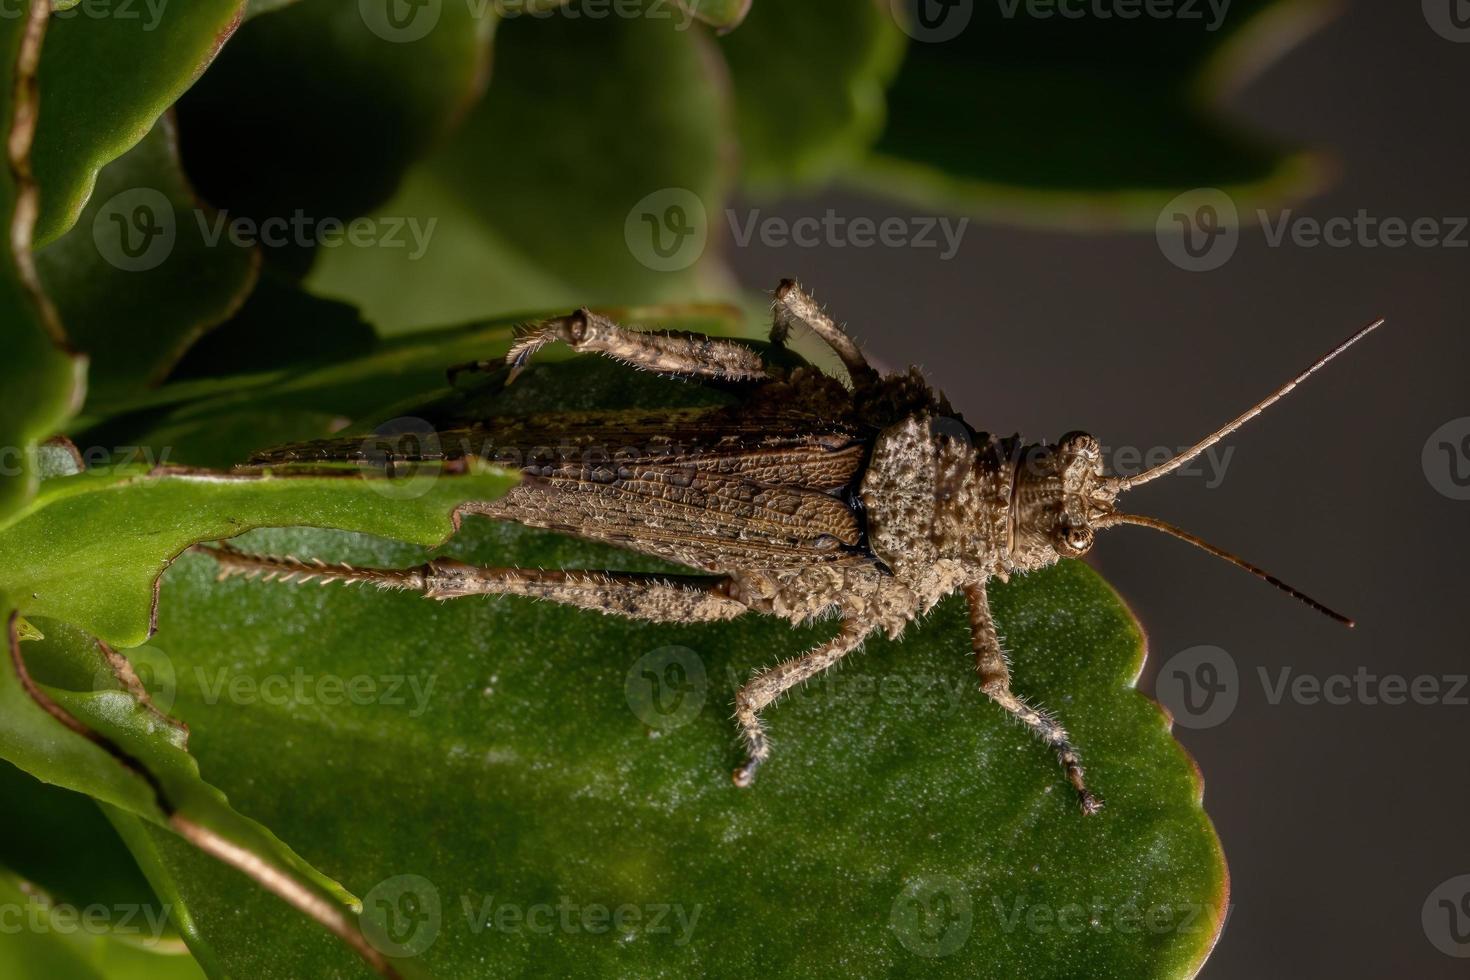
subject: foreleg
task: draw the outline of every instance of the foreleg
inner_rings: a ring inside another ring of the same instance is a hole
[[[1068,780],[1077,792],[1080,805],[1084,813],[1091,814],[1101,810],[1102,802],[1087,789],[1079,756],[1063,727],[1046,711],[1032,707],[1011,691],[1009,668],[1001,647],[989,606],[985,586],[978,584],[965,587],[969,608],[972,641],[983,692],[1008,712],[1021,721],[1054,750]]]

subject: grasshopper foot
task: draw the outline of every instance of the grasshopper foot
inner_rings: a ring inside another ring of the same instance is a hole
[[[732,778],[734,785],[740,788],[748,788],[753,784],[756,772],[759,766],[759,760],[751,759],[733,771]]]

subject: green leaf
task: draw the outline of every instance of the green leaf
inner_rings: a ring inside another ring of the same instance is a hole
[[[387,922],[416,962],[435,975],[829,975],[833,962],[862,963],[870,973],[1003,977],[1191,977],[1213,943],[1224,914],[1226,876],[1218,842],[1200,805],[1200,779],[1156,706],[1132,689],[1143,659],[1141,632],[1117,597],[1089,568],[1073,562],[993,588],[995,610],[1011,654],[1017,691],[1058,711],[1075,734],[1107,810],[1082,818],[1049,753],[976,690],[963,603],[952,599],[897,641],[877,640],[768,712],[777,753],[749,792],[729,784],[738,755],[728,714],[735,688],[756,668],[821,641],[831,622],[799,628],[755,616],[720,625],[649,625],[513,598],[427,603],[417,596],[351,587],[307,588],[216,578],[212,560],[188,554],[165,576],[156,646],[167,651],[174,679],[174,709],[194,730],[198,755],[243,811],[264,822],[377,911],[418,910],[420,918]],[[289,927],[289,914],[197,861],[162,848],[153,852],[155,888],[184,890],[197,929],[229,973],[319,975],[352,969],[347,952],[326,946],[280,952],[267,938]],[[658,564],[617,550],[472,518],[441,553],[482,564],[650,569]],[[691,387],[581,358],[528,373],[545,410],[591,401],[648,404],[684,396]],[[239,543],[248,549],[392,568],[422,562],[431,551],[387,540],[299,529],[254,533]],[[649,702],[646,675],[673,657],[683,667],[691,713],[661,716]],[[537,404],[510,388],[518,412]],[[621,906],[621,929],[606,921]]]
[[[680,31],[675,18],[574,17],[565,14],[509,18],[497,31],[494,73],[488,92],[445,146],[410,172],[401,190],[374,217],[403,219],[433,230],[421,255],[405,248],[345,247],[323,252],[309,282],[314,290],[358,304],[370,321],[386,332],[531,309],[686,298],[694,292],[728,179],[727,106],[719,65],[701,31]]]
[[[143,932],[156,943],[178,939],[175,925],[143,876],[135,860],[94,801],[86,796],[43,783],[8,763],[0,762],[0,795],[7,803],[0,811],[0,865],[43,890],[53,901],[83,908],[99,906],[110,911],[98,929],[110,931],[116,926],[120,937],[136,937]]]
[[[153,700],[145,700],[108,661],[93,635],[122,646],[138,645],[150,634],[154,584],[165,567],[190,543],[230,536],[257,525],[305,523],[395,534],[427,544],[449,535],[453,510],[466,499],[491,500],[514,482],[509,476],[473,468],[464,476],[426,473],[427,480],[391,486],[352,474],[273,477],[119,467],[48,480],[28,507],[1,530],[0,614],[10,623],[20,607],[40,621],[45,638],[17,646],[10,652],[27,666],[0,671],[0,756],[43,780],[81,792],[177,832],[240,867],[259,866],[258,881],[280,880],[330,906],[344,923],[352,896],[307,864],[264,827],[240,815],[202,776],[186,745],[188,731],[167,717],[169,676],[166,654],[154,647],[131,651],[135,673],[152,678]]]
[[[1191,17],[1044,17],[1031,15],[1026,0],[1019,0],[1012,17],[1006,4],[934,4],[927,24],[903,18],[914,40],[888,96],[888,122],[871,163],[853,180],[876,191],[903,196],[929,207],[1026,222],[1151,228],[1164,204],[1182,192],[1203,187],[1220,187],[1237,199],[1244,214],[1313,191],[1322,181],[1319,161],[1222,120],[1218,104],[1226,93],[1321,20],[1329,6],[1320,0],[1249,0],[1226,6],[1220,20],[1204,3],[1193,7]],[[894,11],[912,11],[916,0],[892,0]]]
[[[0,932],[0,974],[12,980],[201,980],[204,976],[182,945],[176,940],[134,942],[116,935],[107,925],[114,925],[125,916],[129,917],[128,929],[147,929],[134,923],[127,909],[98,905],[82,907],[56,903],[21,876],[0,868],[0,907],[7,909],[7,928]]]
[[[740,142],[742,183],[776,191],[788,191],[793,184],[817,183],[858,164],[880,133],[884,120],[884,90],[896,71],[907,40],[884,5],[870,0],[807,0],[801,3],[759,3],[740,29],[721,39],[720,46],[729,66],[734,88],[735,121]]]
[[[42,208],[36,231],[37,244],[47,244],[77,222],[101,168],[144,139],[157,120],[206,68],[239,23],[245,0],[190,0],[186,3],[80,4],[52,15],[40,67],[40,124],[33,153],[34,168],[42,190]]]
[[[211,977],[230,976],[212,940],[201,933],[197,919],[198,910],[207,910],[206,916],[238,917],[240,921],[271,926],[270,942],[276,953],[273,967],[281,977],[305,977],[309,972],[293,967],[303,959],[316,962],[337,957],[341,950],[338,940],[304,917],[293,914],[234,870],[226,867],[171,833],[129,813],[104,805],[103,808],[162,898],[169,906],[193,956]],[[342,959],[341,977],[373,975],[350,955]],[[228,950],[235,942],[250,941],[251,930],[229,930],[218,938]],[[219,903],[237,898],[242,902],[230,909]],[[224,887],[225,894],[213,894],[214,887]]]
[[[35,444],[56,432],[81,402],[85,385],[85,359],[73,355],[55,311],[42,292],[28,251],[34,227],[37,188],[31,177],[30,151],[34,125],[36,100],[33,71],[45,22],[44,3],[31,6],[30,20],[16,15],[0,19],[0,133],[5,134],[6,162],[0,172],[0,270],[0,350],[6,352],[0,362],[0,474],[0,519],[23,504],[34,493],[39,481]],[[32,21],[38,30],[27,37]]]
[[[47,639],[30,643],[18,654],[32,670],[27,674],[8,666],[0,675],[0,756],[43,781],[82,792],[163,825],[176,826],[181,817],[258,859],[323,896],[344,904],[351,899],[341,888],[306,865],[265,828],[237,814],[218,791],[200,779],[198,767],[186,749],[187,731],[129,691],[101,686],[101,680],[113,676],[100,650],[86,634],[58,622],[47,623]],[[0,602],[0,610],[9,621],[14,606]]]
[[[18,908],[19,918],[9,913],[0,935],[0,970],[7,978],[29,976],[105,977],[111,980],[167,980],[202,977],[179,936],[173,907],[160,901],[142,875],[135,860],[95,802],[85,796],[45,784],[9,764],[0,761],[0,795],[7,803],[0,811],[0,893],[0,907]],[[16,964],[22,961],[33,972],[53,954],[68,962],[76,972],[25,973]],[[25,900],[16,903],[11,888],[23,881]]]
[[[492,468],[462,476],[427,472],[411,481],[392,483],[346,471],[336,475],[286,476],[264,473],[155,469],[135,465],[96,470],[45,482],[36,498],[0,530],[0,593],[14,596],[15,606],[28,616],[58,618],[122,648],[138,645],[148,639],[153,588],[158,577],[175,557],[194,543],[230,537],[255,527],[307,525],[390,535],[427,545],[441,541],[452,533],[452,513],[463,501],[493,499],[515,481]]]
[[[235,312],[255,285],[258,262],[256,250],[233,245],[223,227],[224,219],[198,201],[180,173],[172,122],[163,116],[141,142],[103,169],[77,226],[37,254],[36,261],[43,285],[54,298],[73,344],[90,355],[92,398],[158,382],[198,339]]]
[[[236,221],[245,221],[272,260],[303,272],[317,248],[333,249],[349,235],[346,223],[382,204],[393,194],[405,169],[445,135],[483,89],[494,17],[477,13],[482,5],[462,0],[407,5],[398,0],[308,0],[246,22],[206,75],[179,102],[177,107],[185,169],[205,197]],[[374,227],[373,238],[387,247],[407,247],[409,236]],[[407,11],[407,26],[400,30],[392,16]]]

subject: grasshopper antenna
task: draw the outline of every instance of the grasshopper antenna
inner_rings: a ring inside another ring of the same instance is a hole
[[[1100,527],[1123,524],[1152,528],[1189,543],[1252,574],[1330,618],[1350,628],[1356,626],[1353,620],[1309,596],[1259,567],[1194,535],[1164,521],[1143,515],[1112,513],[1098,520],[1095,526]]]
[[[1386,321],[1380,317],[1358,331],[1254,406],[1186,451],[1161,464],[1133,477],[1121,477],[1118,483],[1119,490],[1127,490],[1168,474],[1177,469],[1228,436],[1291,392],[1294,388],[1346,350],[1375,330]],[[1177,535],[1188,540],[1188,535]],[[1300,598],[1305,597],[1293,592]],[[1222,553],[1222,557],[1231,557]]]

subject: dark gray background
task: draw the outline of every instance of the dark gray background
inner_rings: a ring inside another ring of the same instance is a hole
[[[802,278],[887,367],[919,363],[975,426],[1045,438],[1084,427],[1110,445],[1184,446],[1231,418],[1360,324],[1384,314],[1390,325],[1238,435],[1222,485],[1177,476],[1137,490],[1129,508],[1167,518],[1241,554],[1360,620],[1349,632],[1225,564],[1151,531],[1123,528],[1100,535],[1094,562],[1130,602],[1150,635],[1150,657],[1141,688],[1152,693],[1157,669],[1177,652],[1202,643],[1226,649],[1240,669],[1239,707],[1216,728],[1175,731],[1206,775],[1205,803],[1222,837],[1233,879],[1231,919],[1203,978],[1462,976],[1470,964],[1437,951],[1426,936],[1420,912],[1435,886],[1470,869],[1464,824],[1470,805],[1465,738],[1470,706],[1269,703],[1256,668],[1323,676],[1357,671],[1444,677],[1468,672],[1465,553],[1470,542],[1470,503],[1447,499],[1427,480],[1420,453],[1433,430],[1470,412],[1466,289],[1470,249],[1269,247],[1261,230],[1244,230],[1235,256],[1216,272],[1188,273],[1166,262],[1152,234],[1078,235],[970,225],[958,256],[945,263],[931,250],[723,246],[743,285],[769,289],[782,275]],[[1330,151],[1341,169],[1331,190],[1297,207],[1301,215],[1470,216],[1464,99],[1470,91],[1470,48],[1434,34],[1415,0],[1387,3],[1364,0],[1285,56],[1234,98],[1230,112],[1289,141]],[[794,218],[834,208],[847,217],[912,213],[848,194],[762,205],[764,213]]]

